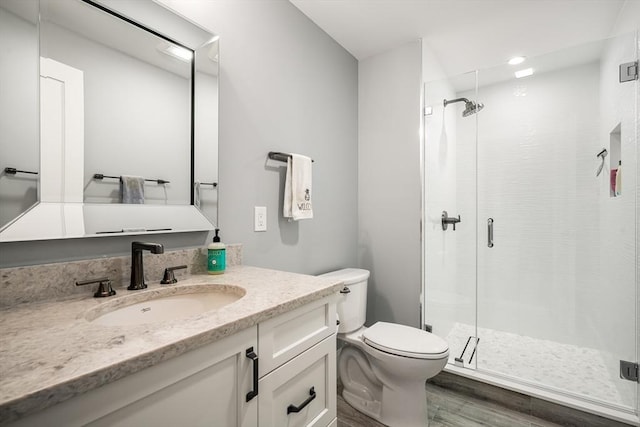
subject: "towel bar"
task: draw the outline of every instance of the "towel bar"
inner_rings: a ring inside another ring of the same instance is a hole
[[[273,160],[287,162],[288,158],[290,158],[291,154],[272,151],[268,153],[268,157]],[[311,161],[314,162],[313,158]]]
[[[15,175],[17,173],[33,174],[37,176],[38,172],[34,172],[30,171],[19,170],[15,168],[9,167],[5,167],[4,172],[7,174]]]
[[[96,173],[93,177],[94,179],[101,180],[105,178],[120,179],[120,176],[112,176],[101,174]],[[145,177],[144,181],[152,182],[156,182],[158,184],[166,184],[171,182],[161,179],[146,179]]]

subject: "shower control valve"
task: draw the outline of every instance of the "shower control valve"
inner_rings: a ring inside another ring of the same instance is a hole
[[[457,218],[455,217],[449,217],[447,211],[442,211],[441,222],[443,231],[447,230],[449,224],[453,224],[453,231],[457,230],[456,229],[456,223],[457,223],[461,222],[461,218],[459,214]]]

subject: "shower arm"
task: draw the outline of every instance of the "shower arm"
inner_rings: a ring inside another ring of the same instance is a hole
[[[444,107],[445,107],[449,104],[459,102],[463,102],[468,103],[470,102],[469,99],[465,98],[456,98],[458,99],[446,100],[446,98],[443,102]]]

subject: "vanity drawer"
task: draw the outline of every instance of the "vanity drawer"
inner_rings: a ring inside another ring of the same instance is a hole
[[[261,379],[259,383],[259,404],[258,408],[260,427],[301,426],[327,427],[335,421],[337,412],[336,399],[336,335],[334,334]]]
[[[297,309],[260,323],[258,327],[258,344],[260,359],[259,376],[262,377],[317,343],[329,336],[336,333],[336,309],[335,298],[331,296],[305,305]]]

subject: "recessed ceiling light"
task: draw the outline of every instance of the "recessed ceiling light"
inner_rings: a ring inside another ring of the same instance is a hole
[[[158,50],[173,57],[186,62],[193,60],[193,52],[190,50],[177,45],[172,44],[168,43],[162,43],[158,46]]]
[[[531,76],[534,72],[533,68],[529,68],[525,69],[517,71],[514,73],[516,78],[521,78],[529,76]]]
[[[508,61],[509,66],[510,65],[517,65],[522,63],[525,61],[525,57],[521,56],[517,56],[512,58]]]

